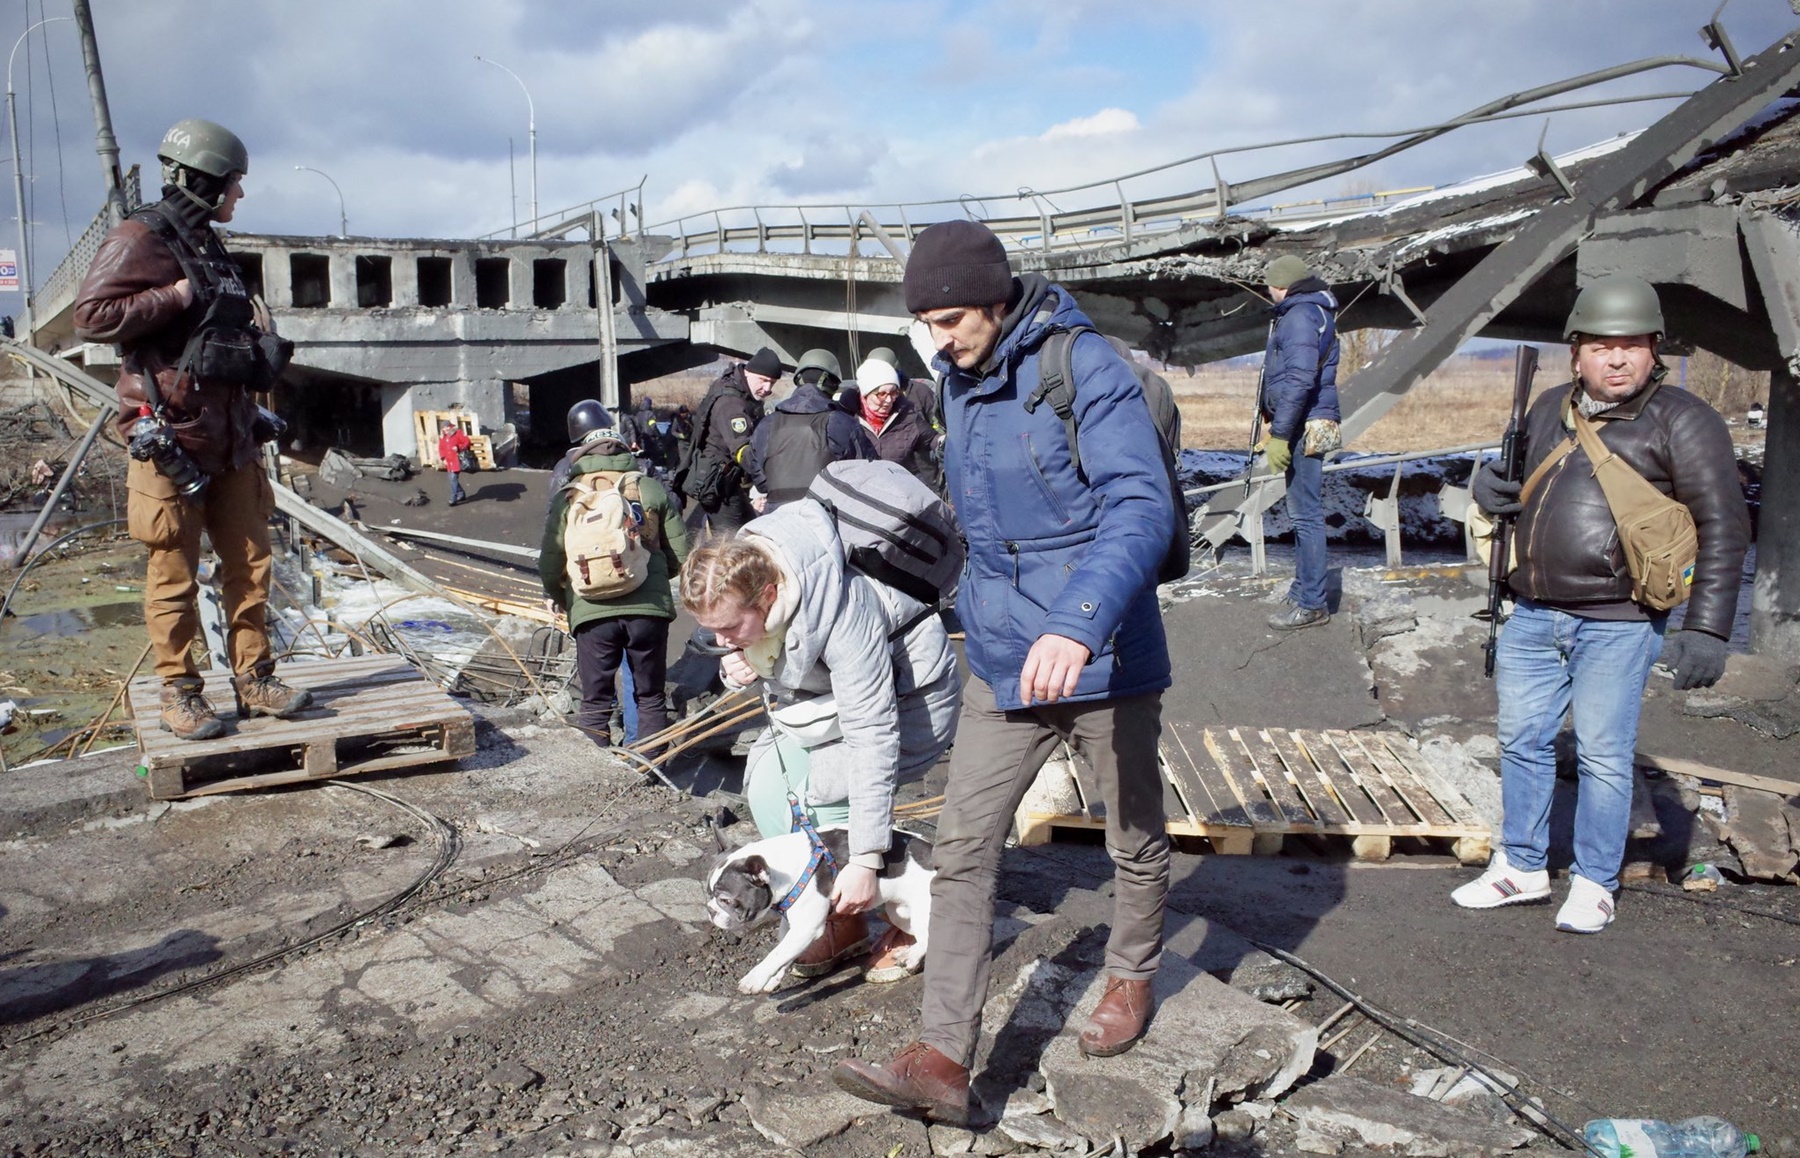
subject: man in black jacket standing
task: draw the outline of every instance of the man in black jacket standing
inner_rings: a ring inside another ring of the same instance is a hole
[[[1609,924],[1629,825],[1635,741],[1643,690],[1658,654],[1679,689],[1711,686],[1724,672],[1749,528],[1730,435],[1722,417],[1693,394],[1662,384],[1666,369],[1654,351],[1665,326],[1655,289],[1633,276],[1601,277],[1580,293],[1566,325],[1575,381],[1541,395],[1525,418],[1523,483],[1503,479],[1492,462],[1475,477],[1474,496],[1482,508],[1496,515],[1515,515],[1516,565],[1507,580],[1517,606],[1499,634],[1495,668],[1504,814],[1502,842],[1482,876],[1451,894],[1456,905],[1477,909],[1549,899],[1548,821],[1556,768],[1554,744],[1566,713],[1573,713],[1579,776],[1571,886],[1555,920],[1560,931],[1597,934]],[[1571,443],[1577,415],[1594,425],[1607,451],[1691,512],[1699,538],[1681,630],[1664,639],[1667,614],[1637,602],[1611,508],[1585,450]]]
[[[764,416],[764,401],[770,396],[781,373],[780,356],[765,346],[746,362],[735,364],[712,383],[695,419],[695,439],[686,465],[676,476],[677,487],[687,498],[695,500],[715,535],[728,536],[754,517],[750,504],[745,465],[753,432]]]

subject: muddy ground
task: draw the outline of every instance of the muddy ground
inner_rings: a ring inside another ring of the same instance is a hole
[[[732,938],[705,923],[701,883],[717,842],[745,839],[728,792],[696,797],[653,784],[563,726],[475,703],[480,751],[459,765],[355,780],[394,799],[323,785],[156,805],[131,773],[134,749],[7,772],[0,794],[0,1154],[769,1154],[780,1150],[763,1132],[806,1115],[838,1058],[887,1055],[911,1037],[921,984],[864,985],[853,968],[765,999],[737,995],[733,984],[773,943],[767,931]],[[1245,937],[1291,951],[1360,995],[1489,1053],[1561,1119],[1718,1113],[1762,1134],[1768,1154],[1800,1153],[1800,1069],[1791,1042],[1800,935],[1796,889],[1735,881],[1698,900],[1653,879],[1622,894],[1618,923],[1598,938],[1556,934],[1548,906],[1467,913],[1448,904],[1448,891],[1474,874],[1440,851],[1412,850],[1381,863],[1351,861],[1339,845],[1290,840],[1279,856],[1222,858],[1194,845],[1176,857],[1170,949],[1225,977],[1250,952]],[[1479,673],[1480,628],[1466,614],[1479,591],[1453,568],[1395,574],[1349,557],[1337,616],[1326,629],[1276,636],[1261,625],[1281,584],[1222,568],[1171,592],[1166,617],[1180,673],[1165,710],[1198,726],[1397,727],[1491,763],[1492,692]],[[97,609],[134,599],[130,549],[98,548],[35,570],[0,638],[11,698],[90,691],[80,683],[128,666],[142,645],[141,627]],[[1107,861],[1095,844],[1074,840],[1006,853],[1000,903],[1003,980],[1037,955],[1090,955],[1111,896]],[[1727,719],[1686,716],[1686,699],[1656,677],[1645,708],[1644,748],[1743,770],[1792,775],[1791,743]],[[817,1155],[1037,1152],[986,1126],[972,1139],[874,1109],[807,1149]],[[1354,1021],[1313,1072],[1350,1071],[1388,1085],[1441,1063],[1395,1035]],[[1671,790],[1657,799],[1666,838],[1632,856],[1679,864],[1723,851]],[[1279,1111],[1213,1154],[1293,1154],[1294,1132]],[[1412,601],[1417,625],[1371,641],[1356,611],[1399,594]],[[437,513],[479,534],[517,519],[521,496]],[[1319,1022],[1342,1003],[1316,983],[1294,1012]],[[729,760],[717,758],[687,780],[730,785]],[[1016,1075],[1022,1059],[994,1056],[990,1073]],[[28,741],[54,742],[48,721]]]

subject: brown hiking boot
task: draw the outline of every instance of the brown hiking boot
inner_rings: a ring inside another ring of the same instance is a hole
[[[160,695],[160,727],[184,741],[212,739],[224,733],[224,726],[202,693],[203,683],[196,679],[183,679],[163,684]]]
[[[253,671],[236,677],[233,681],[239,718],[246,719],[257,714],[286,719],[311,706],[310,691],[289,686],[269,672],[260,675]]]
[[[895,982],[922,971],[924,957],[916,952],[916,937],[891,925],[874,946],[864,975],[867,982],[878,984]]]
[[[816,977],[832,972],[839,963],[866,951],[871,940],[865,916],[861,914],[842,915],[834,912],[828,917],[825,932],[797,958],[791,968],[792,973],[801,977]]]
[[[924,1042],[913,1042],[885,1066],[854,1059],[839,1063],[832,1072],[834,1083],[856,1097],[902,1109],[919,1110],[934,1120],[956,1126],[966,1126],[969,1115],[969,1070]]]
[[[1079,1050],[1086,1057],[1110,1057],[1126,1052],[1142,1037],[1147,1027],[1154,1004],[1152,982],[1148,980],[1132,980],[1109,976],[1101,999],[1079,1037]]]

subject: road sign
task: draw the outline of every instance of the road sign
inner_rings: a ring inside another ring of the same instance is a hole
[[[0,249],[0,291],[16,291],[21,290],[16,251],[11,249]]]

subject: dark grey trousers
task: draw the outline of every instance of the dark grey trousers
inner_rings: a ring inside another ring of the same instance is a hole
[[[1115,865],[1115,909],[1107,947],[1107,970],[1122,978],[1142,980],[1155,975],[1163,945],[1163,919],[1169,880],[1169,851],[1158,750],[1161,693],[1112,700],[1045,705],[1017,711],[1000,711],[986,682],[972,677],[965,690],[938,833],[920,1039],[966,1067],[972,1063],[989,984],[998,868],[1013,815],[1038,772],[1060,741],[1068,741],[1098,779],[1106,806],[1106,848]]]

